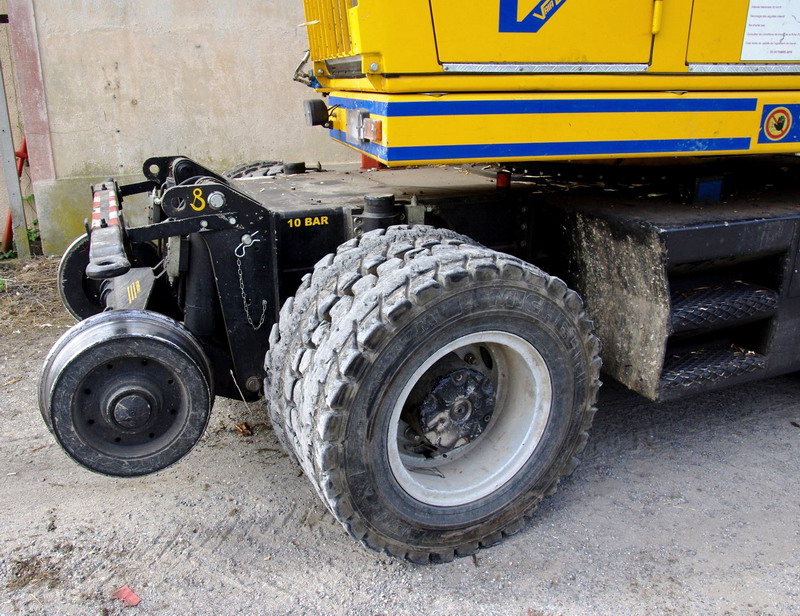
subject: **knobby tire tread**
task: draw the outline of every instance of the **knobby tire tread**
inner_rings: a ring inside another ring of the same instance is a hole
[[[421,226],[392,228],[371,233],[342,245],[336,253],[321,260],[282,310],[265,363],[267,375],[266,389],[271,419],[281,442],[292,452],[327,507],[352,536],[370,548],[417,563],[446,562],[490,546],[519,531],[523,516],[529,516],[543,496],[554,493],[560,480],[573,472],[587,440],[599,387],[600,346],[579,296],[562,281],[519,259],[489,250],[452,232]],[[567,315],[580,341],[582,355],[586,358],[588,390],[580,410],[580,429],[564,464],[555,471],[552,482],[519,517],[478,539],[455,547],[418,550],[375,532],[355,513],[342,472],[345,446],[345,416],[347,403],[359,385],[376,350],[407,313],[419,311],[444,292],[468,284],[490,284],[494,281],[519,281],[547,296]]]

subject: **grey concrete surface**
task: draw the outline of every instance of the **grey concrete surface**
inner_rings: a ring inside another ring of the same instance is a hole
[[[521,616],[678,615],[796,615],[800,604],[800,526],[800,378],[787,376],[669,404],[654,405],[612,383],[603,389],[592,435],[581,465],[516,536],[471,558],[435,566],[415,566],[366,550],[345,534],[319,501],[295,464],[280,451],[261,407],[218,399],[206,437],[192,453],[171,469],[147,478],[119,481],[80,469],[60,450],[42,422],[36,407],[36,376],[47,349],[61,330],[33,320],[28,329],[4,337],[0,362],[0,614],[154,614],[357,614],[517,614]],[[142,598],[138,608],[126,608],[111,595],[126,584]],[[239,437],[233,427],[244,420],[254,427],[253,437]]]

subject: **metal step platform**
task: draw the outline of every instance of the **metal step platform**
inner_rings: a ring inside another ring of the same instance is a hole
[[[761,167],[749,160],[742,161],[719,202],[706,203],[686,196],[627,186],[621,181],[610,187],[602,178],[582,184],[574,180],[568,199],[555,191],[544,191],[539,213],[544,231],[534,239],[569,265],[556,273],[581,294],[602,344],[604,373],[651,400],[673,399],[738,383],[800,370],[797,340],[800,301],[800,187],[796,182],[800,159],[777,160],[787,172],[764,185],[748,186]],[[694,168],[697,178],[708,176]],[[645,178],[646,170],[637,170]]]
[[[714,389],[724,381],[763,370],[767,367],[767,357],[751,351],[730,345],[712,347],[671,354],[666,357],[659,387],[659,400],[666,400],[680,397],[690,390],[695,392],[699,389]]]
[[[673,334],[681,333],[686,334],[744,324],[772,316],[778,305],[778,292],[765,287],[740,281],[731,282],[696,288],[685,291],[672,291],[671,296],[672,309],[671,318],[671,328]]]

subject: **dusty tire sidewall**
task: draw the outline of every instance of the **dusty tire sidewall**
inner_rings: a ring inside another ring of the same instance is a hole
[[[344,472],[355,510],[383,536],[423,547],[477,540],[519,518],[539,501],[560,475],[560,469],[569,462],[580,438],[582,418],[588,395],[588,357],[572,316],[541,290],[505,281],[485,284],[449,292],[421,309],[413,310],[377,354],[354,397],[345,431]],[[411,498],[398,484],[390,468],[388,456],[389,424],[394,404],[411,375],[432,354],[454,340],[475,332],[499,330],[513,334],[532,344],[545,359],[552,380],[553,400],[549,419],[538,447],[519,472],[496,492],[472,503],[450,507],[432,506]],[[448,537],[442,533],[460,528],[467,532]]]

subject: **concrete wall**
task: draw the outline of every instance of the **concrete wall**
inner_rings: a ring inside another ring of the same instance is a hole
[[[150,156],[183,154],[221,171],[240,163],[264,159],[335,163],[356,161],[355,154],[329,141],[324,131],[304,126],[302,100],[317,95],[291,77],[307,46],[301,0],[135,0],[8,0],[13,21],[15,11],[32,7],[35,43],[15,35],[14,45],[36,47],[25,52],[38,52],[46,108],[44,113],[51,150],[52,168],[34,175],[33,183],[45,252],[58,253],[82,230],[82,221],[89,214],[88,183],[110,176],[138,179],[143,161]],[[25,121],[36,116],[35,101],[22,104]],[[47,153],[31,151],[31,158],[40,154],[43,161]]]

